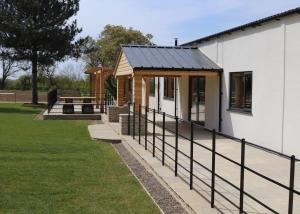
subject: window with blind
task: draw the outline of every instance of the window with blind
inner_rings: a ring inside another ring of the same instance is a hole
[[[155,95],[155,78],[153,77],[151,78],[149,78],[149,82],[150,92],[150,96],[154,97]]]
[[[164,80],[164,98],[169,99],[174,99],[174,90],[175,78],[173,77],[165,77]]]
[[[230,73],[230,110],[236,110],[251,113],[252,109],[252,72],[250,71],[246,72],[234,72]]]

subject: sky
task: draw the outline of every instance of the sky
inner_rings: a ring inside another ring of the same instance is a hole
[[[97,38],[106,24],[121,25],[134,28],[140,30],[145,33],[149,33],[153,34],[155,43],[159,45],[173,45],[175,36],[179,38],[179,43],[183,43],[236,26],[243,24],[296,7],[300,7],[300,0],[81,0],[79,13],[77,15],[78,25],[83,28],[82,36],[88,35]]]
[[[174,38],[178,38],[180,44],[190,41],[246,23],[297,7],[300,7],[300,0],[80,0],[80,9],[76,17],[79,26],[83,29],[81,36],[90,36],[97,38],[105,25],[109,24],[116,25],[122,25],[128,27],[132,27],[145,33],[151,33],[154,37],[153,42],[158,45],[174,45]],[[82,69],[83,64],[80,62],[69,61],[60,65],[62,68],[71,64],[78,69]]]

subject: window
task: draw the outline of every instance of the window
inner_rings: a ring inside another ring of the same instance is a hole
[[[155,78],[153,77],[154,78],[149,78],[150,92],[150,96],[155,96]]]
[[[174,82],[175,84],[174,80],[175,81],[174,77],[165,77],[164,80],[164,98],[170,99],[174,99]]]
[[[251,112],[252,108],[252,72],[232,72],[234,73],[230,73],[230,109],[233,110],[237,110],[247,112]]]

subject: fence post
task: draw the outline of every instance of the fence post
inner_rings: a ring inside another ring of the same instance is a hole
[[[292,214],[293,212],[293,207],[294,191],[294,187],[295,171],[295,156],[293,156],[295,155],[291,156],[290,169],[290,184],[289,197],[289,201],[288,214]]]
[[[191,122],[191,125],[190,129],[191,127],[190,138],[190,190],[194,189],[193,188],[193,161],[194,163],[193,154],[194,153],[193,150],[194,132],[194,126],[193,122]]]
[[[241,163],[240,180],[240,207],[239,205],[240,209],[239,212],[240,214],[244,213],[243,204],[244,206],[244,173],[245,157],[245,139],[242,139],[241,144]]]
[[[176,123],[175,132],[176,136],[175,137],[175,176],[179,175],[178,174],[178,118],[176,115],[175,119]]]
[[[145,110],[145,150],[147,150],[147,134],[148,126],[147,128],[148,124],[148,108],[146,105]]]
[[[162,143],[162,164],[164,167],[165,163],[165,112],[163,112],[163,128],[162,132],[163,130]]]
[[[133,139],[135,139],[135,121],[136,123],[135,118],[135,111],[136,107],[135,109],[135,103],[133,103],[133,130],[132,131]]]
[[[154,158],[155,156],[155,127],[156,121],[155,123],[156,119],[155,116],[156,118],[156,112],[154,108],[153,110],[153,147],[152,154]]]
[[[139,125],[139,128],[138,133],[139,131],[139,136],[138,141],[140,145],[141,143],[141,104],[139,104],[139,123],[138,121]]]
[[[130,137],[130,111],[131,105],[132,104],[128,103],[128,134]]]
[[[217,130],[213,129],[212,134],[212,172],[211,177],[212,175],[211,180],[211,208],[214,208],[215,206],[215,160],[216,144],[216,131]]]

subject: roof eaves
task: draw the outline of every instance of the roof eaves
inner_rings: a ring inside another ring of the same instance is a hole
[[[153,70],[157,70],[174,71],[208,71],[217,72],[221,72],[224,70],[221,68],[217,68],[219,69],[213,68],[174,68],[158,67],[134,67],[133,70],[135,71],[139,70],[140,71]]]

